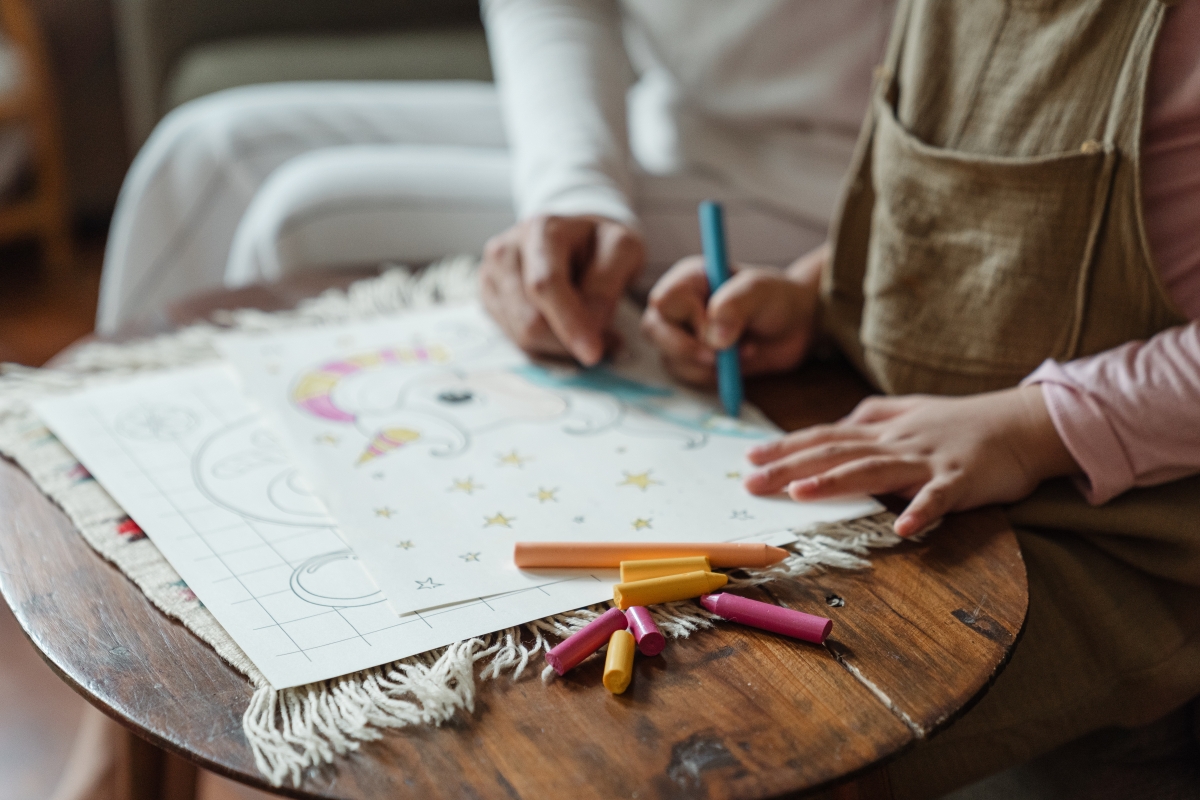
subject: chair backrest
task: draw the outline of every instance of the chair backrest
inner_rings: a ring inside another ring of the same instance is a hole
[[[115,0],[114,8],[129,134],[135,145],[144,140],[163,111],[163,89],[173,64],[185,50],[196,44],[230,38],[271,34],[357,33],[481,26],[477,0]]]

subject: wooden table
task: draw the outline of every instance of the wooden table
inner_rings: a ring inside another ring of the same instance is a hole
[[[1008,658],[1023,626],[1027,607],[1026,573],[1016,540],[999,510],[955,515],[925,541],[875,553],[870,571],[833,572],[770,586],[762,594],[785,605],[825,613],[836,622],[826,647],[808,645],[730,624],[671,643],[661,657],[638,659],[631,689],[613,697],[600,686],[601,663],[595,661],[546,686],[534,677],[480,683],[475,712],[442,727],[402,729],[327,768],[311,770],[300,789],[284,788],[286,796],[327,798],[613,798],[770,797],[812,790],[843,798],[888,796],[876,766],[948,724],[984,692]],[[133,797],[185,798],[191,763],[265,789],[242,734],[241,717],[252,691],[246,681],[184,627],[160,614],[133,584],[89,547],[64,516],[13,463],[0,460],[0,591],[44,659],[71,687],[143,739],[130,739],[137,766],[126,778]],[[845,414],[867,389],[846,367],[817,363],[794,374],[751,383],[747,395],[784,428],[792,429]]]

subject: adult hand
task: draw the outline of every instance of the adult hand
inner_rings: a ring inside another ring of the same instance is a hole
[[[772,268],[734,265],[734,275],[711,296],[702,256],[683,258],[660,279],[651,292],[642,323],[644,332],[660,349],[666,369],[677,378],[693,384],[710,385],[714,384],[716,351],[738,343],[742,373],[748,376],[790,370],[804,358],[814,337],[820,275],[829,254],[828,246],[822,246],[793,263],[786,271]]]
[[[481,271],[483,301],[486,309],[514,343],[533,355],[571,356],[589,367],[604,356],[607,335],[619,299],[644,264],[644,247],[640,236],[626,225],[603,217],[543,215],[527,219],[490,240],[485,248]]]
[[[906,537],[927,527],[947,513],[999,502],[1014,502],[1028,495],[1042,480],[1080,472],[1053,425],[1039,386],[1031,386],[957,398],[915,395],[890,398],[874,397],[863,400],[851,414],[835,424],[814,426],[750,450],[749,460],[762,468],[748,477],[744,484],[752,494],[767,495],[785,490],[795,500],[814,500],[853,493],[896,494],[912,500],[894,524],[897,534]]]

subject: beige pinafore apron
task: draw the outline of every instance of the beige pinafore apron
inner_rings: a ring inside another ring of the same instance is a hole
[[[1047,358],[1062,360],[1093,354],[1187,321],[1170,304],[1159,281],[1143,230],[1139,164],[1144,100],[1152,51],[1168,5],[1160,0],[902,0],[832,239],[834,254],[823,287],[824,325],[865,376],[886,393],[966,394],[1013,386]],[[946,730],[888,767],[897,797],[935,796],[1101,727],[1147,723],[1200,693],[1200,479],[1131,492],[1093,508],[1067,482],[1052,482],[1009,510],[1029,571],[1030,609],[1024,636],[1010,664],[979,704]]]

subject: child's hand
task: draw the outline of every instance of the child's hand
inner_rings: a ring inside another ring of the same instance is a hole
[[[948,512],[1022,499],[1046,478],[1079,473],[1079,468],[1056,432],[1037,385],[953,399],[918,395],[890,398],[874,397],[864,400],[850,415],[837,423],[812,427],[750,450],[749,460],[764,468],[750,475],[744,483],[751,493],[765,495],[785,490],[795,500],[812,500],[853,493],[896,494],[913,500],[895,522],[896,533],[904,537],[924,529]]]
[[[702,257],[696,256],[681,260],[658,281],[651,292],[642,323],[643,330],[662,352],[665,368],[676,377],[692,384],[711,385],[715,382],[715,352],[738,342],[742,373],[747,376],[791,369],[804,357],[813,338],[820,271],[829,250],[825,246],[794,263],[786,272],[771,268],[736,266],[732,277],[711,297]]]

